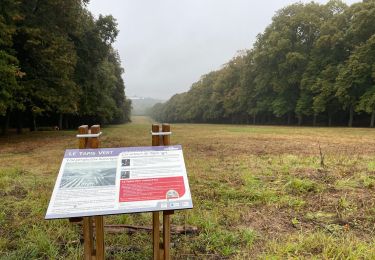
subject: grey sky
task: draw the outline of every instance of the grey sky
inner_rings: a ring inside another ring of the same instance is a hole
[[[272,17],[278,9],[298,1],[288,0],[266,0],[262,1],[250,0],[91,0],[88,8],[95,16],[111,14],[117,19],[120,32],[115,45],[119,52],[125,72],[124,76],[127,96],[151,97],[161,99],[167,99],[176,93],[187,91],[193,82],[199,80],[200,76],[214,70],[218,69],[232,58],[238,50],[251,48],[257,34],[262,32],[271,21]],[[347,5],[359,1],[351,0],[346,0]],[[325,3],[328,1],[320,0],[314,2]]]

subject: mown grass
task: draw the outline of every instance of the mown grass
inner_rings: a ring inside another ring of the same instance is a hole
[[[172,256],[177,259],[375,259],[375,253],[375,131],[370,129],[287,127],[190,124],[174,124],[172,128],[172,144],[182,144],[191,187],[194,205],[194,210],[176,212],[171,220],[174,225],[193,225],[199,227],[199,233],[194,235],[184,234],[172,236]],[[66,220],[44,221],[44,216],[65,148],[76,148],[75,131],[29,133],[0,138],[0,259],[82,259],[81,231],[79,226],[73,225]],[[108,259],[150,259],[152,254],[150,233],[138,232],[134,234],[106,234],[106,253]],[[151,120],[137,116],[131,124],[103,128],[102,147],[141,146],[151,145],[150,134]],[[105,216],[105,222],[149,226],[151,222],[151,213]],[[322,165],[319,146],[324,156]]]

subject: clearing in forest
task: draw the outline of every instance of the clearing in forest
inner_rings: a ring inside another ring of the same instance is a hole
[[[359,128],[326,128],[191,124],[172,124],[171,144],[182,144],[194,203],[194,210],[178,211],[172,218],[172,224],[197,226],[200,233],[172,235],[172,258],[177,259],[209,259],[284,258],[288,257],[305,258],[330,258],[375,259],[375,130]],[[43,219],[65,149],[77,147],[76,131],[31,132],[20,136],[0,137],[0,258],[9,259],[75,259],[80,258],[83,251],[80,241],[80,227],[69,224],[67,220],[47,221]],[[150,232],[137,232],[133,234],[106,234],[106,254],[109,259],[149,259],[152,254]],[[151,144],[150,130],[152,121],[143,117],[136,117],[131,124],[103,127],[102,147],[147,146]],[[114,223],[151,226],[151,213],[105,217],[106,224]]]

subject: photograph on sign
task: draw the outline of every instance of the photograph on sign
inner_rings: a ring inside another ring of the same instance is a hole
[[[65,165],[63,172],[62,178],[60,184],[60,188],[88,187],[97,186],[102,186],[115,185],[116,177],[116,170],[117,166],[116,161],[94,162],[87,161],[78,163],[70,162]]]

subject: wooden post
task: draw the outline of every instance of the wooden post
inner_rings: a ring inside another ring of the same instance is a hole
[[[166,146],[170,145],[170,135],[163,135],[163,145]],[[170,125],[168,124],[162,124],[162,132],[170,132]]]
[[[174,214],[174,210],[171,210],[167,211],[163,211],[163,248],[164,250],[163,255],[163,259],[165,260],[169,260],[170,258],[170,215]],[[166,146],[170,145],[170,135],[163,135],[163,145]],[[162,124],[162,132],[170,132],[170,125],[168,124]]]
[[[160,144],[160,139],[158,135],[152,135],[152,146],[159,146]],[[152,127],[152,132],[160,132],[160,126],[157,124],[153,124]]]
[[[104,221],[103,216],[96,216],[94,217],[95,225],[95,233],[96,241],[95,239],[96,251],[95,249],[96,260],[104,260],[105,251],[104,246]],[[91,137],[93,138],[89,138],[89,142],[88,147],[91,148],[99,148],[100,144],[99,137]],[[100,126],[98,125],[94,125],[92,126],[91,127],[91,134],[99,134],[100,132]]]
[[[88,138],[78,138],[78,148],[81,149],[85,149],[86,147]],[[78,128],[79,135],[80,134],[88,134],[88,125],[83,125]]]
[[[99,148],[100,146],[100,142],[99,137],[92,137],[90,138],[89,139],[89,143],[88,147],[91,148]],[[92,126],[91,126],[90,130],[91,132],[89,133],[94,134],[99,134],[100,132],[100,126],[98,125],[94,125]]]
[[[104,225],[103,216],[96,216],[94,217],[83,217],[83,222],[84,244],[84,260],[90,260],[94,259],[97,260],[104,260]],[[94,148],[99,148],[100,144],[99,137],[90,137],[88,138],[79,138],[79,149]],[[93,125],[89,132],[88,125],[81,125],[78,130],[79,134],[96,134],[100,133],[100,125]],[[95,248],[94,246],[93,223],[93,218],[95,223]]]
[[[96,260],[104,260],[105,253],[104,240],[104,221],[103,216],[96,216],[94,217],[95,221],[95,225],[96,237],[95,243],[96,241],[96,252],[95,250],[96,256]]]
[[[163,243],[164,255],[163,259],[165,260],[169,260],[170,258],[170,235],[170,228],[171,230],[170,223],[170,215],[174,214],[174,211],[172,210],[168,211],[163,211]]]
[[[84,259],[87,260],[91,260],[93,255],[94,255],[94,248],[93,237],[92,222],[92,218],[90,217],[84,217],[83,220],[83,224],[84,244]]]
[[[154,212],[152,213],[153,217],[153,228],[152,232],[153,246],[153,259],[155,260],[159,260],[160,258],[160,245],[159,247],[160,239],[160,227],[159,212]],[[152,146],[159,146],[160,144],[160,136],[156,135],[152,135]],[[153,124],[152,127],[152,132],[159,132],[161,127],[157,124]]]
[[[87,260],[87,259],[91,260],[94,253],[93,232],[92,225],[92,221],[91,217],[84,217],[83,220],[83,226],[84,246],[84,258]],[[78,142],[79,149],[85,149],[87,146],[88,142],[88,138],[80,138],[79,137]],[[78,128],[79,135],[80,134],[88,134],[88,125],[83,125]]]
[[[81,149],[85,149],[87,146],[88,142],[88,138],[78,138],[78,148]],[[78,128],[78,133],[81,134],[88,134],[88,125],[83,125]],[[76,217],[72,218],[69,218],[69,222],[73,223],[77,223],[83,221],[83,218],[81,217]]]

